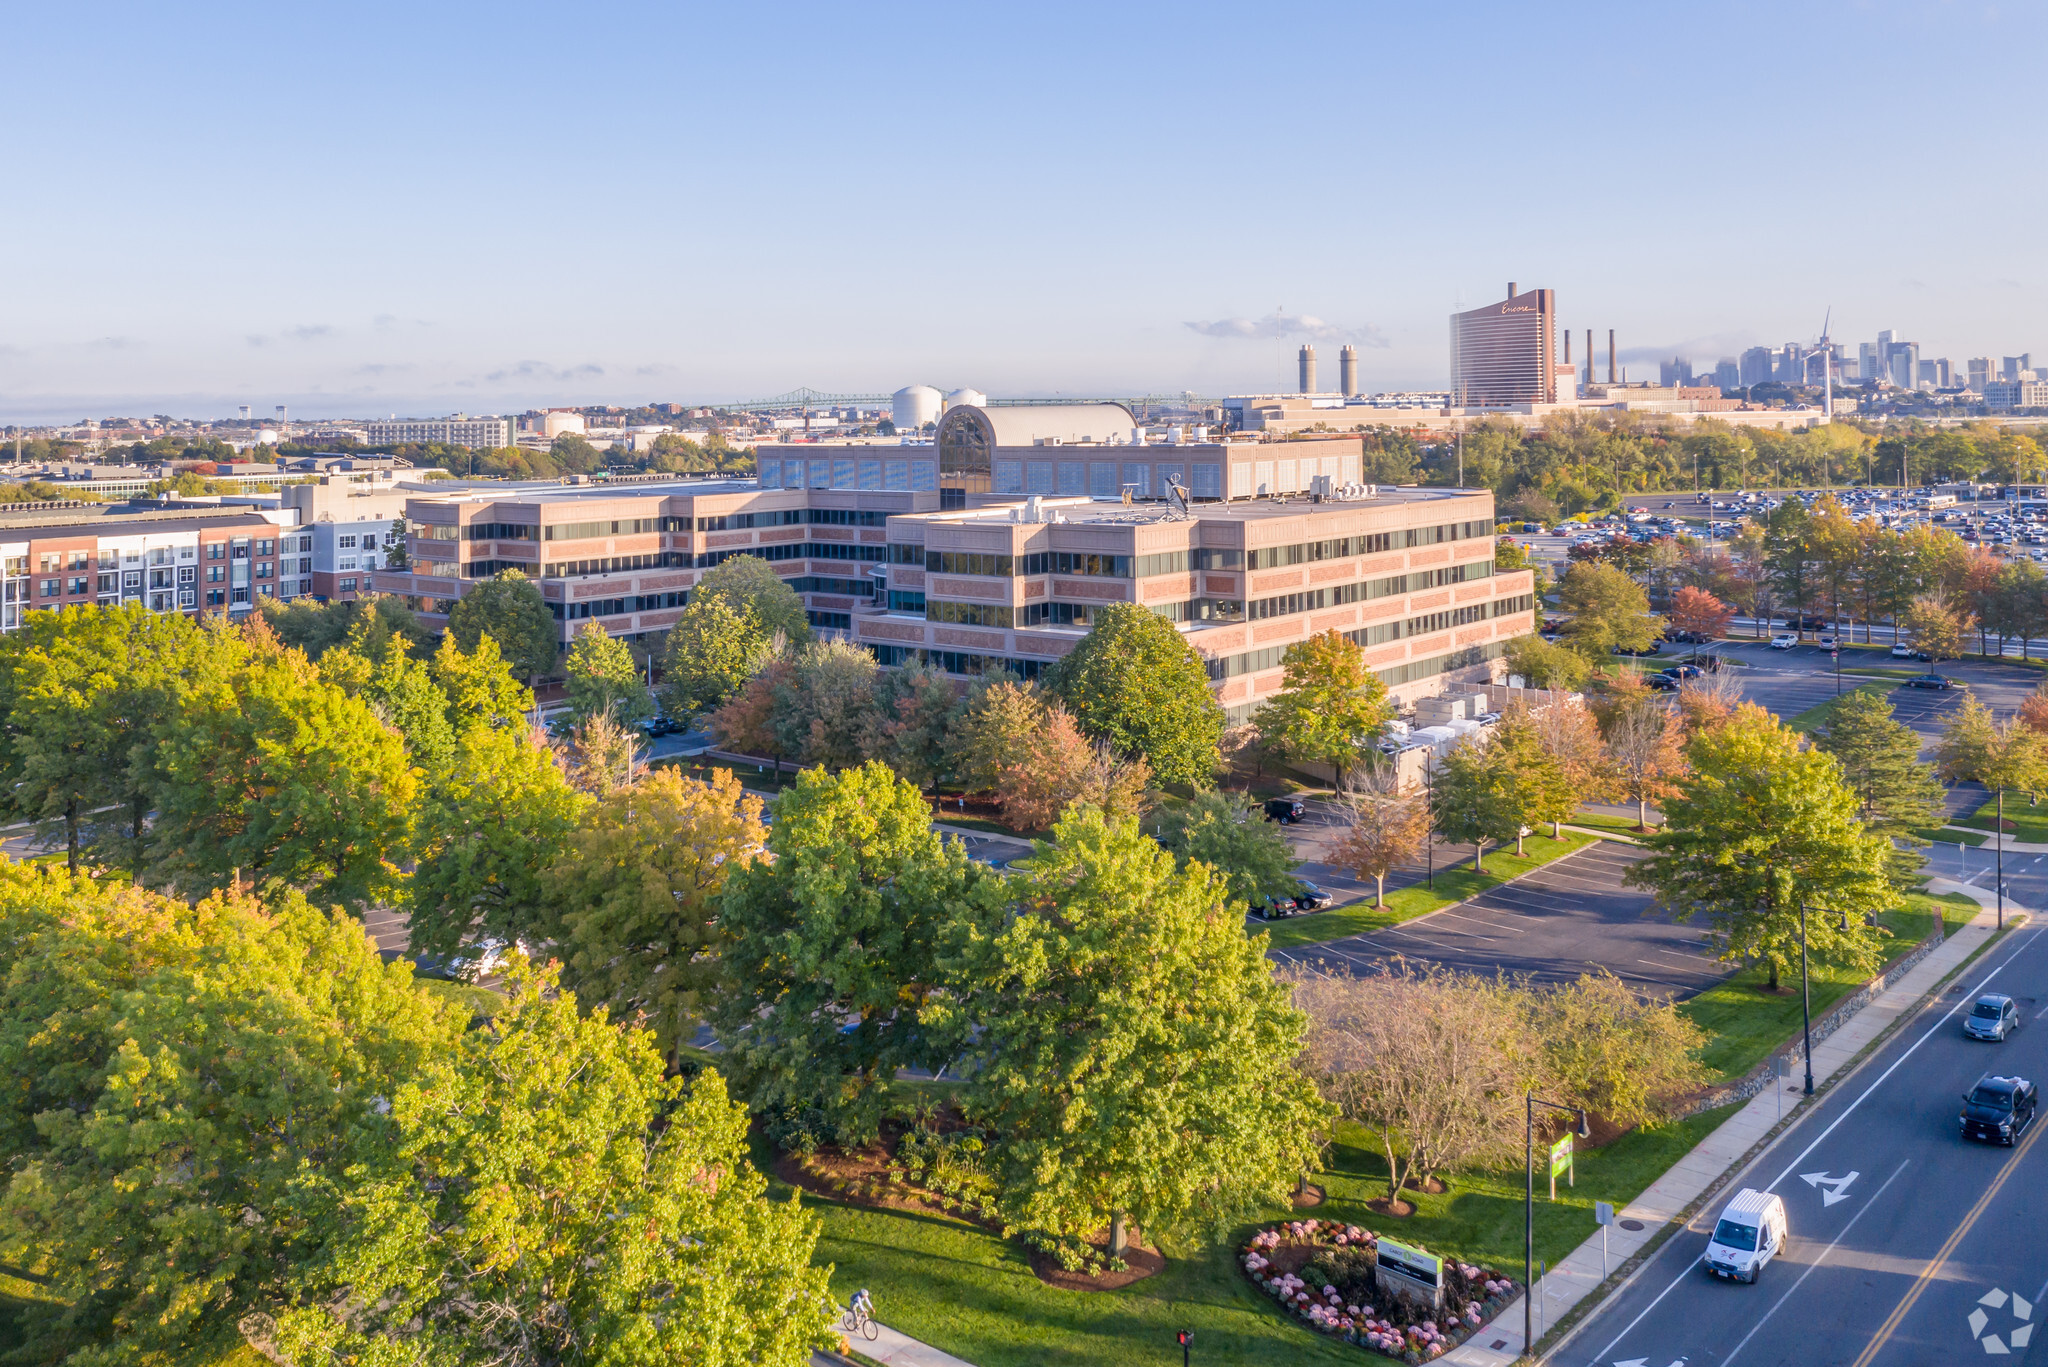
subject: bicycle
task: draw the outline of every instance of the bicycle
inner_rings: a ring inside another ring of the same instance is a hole
[[[876,1340],[878,1333],[876,1323],[866,1306],[861,1305],[848,1308],[843,1314],[841,1322],[842,1331],[850,1336],[857,1334],[868,1341]]]

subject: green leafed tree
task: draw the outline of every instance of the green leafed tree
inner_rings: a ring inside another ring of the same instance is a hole
[[[1833,756],[1858,800],[1858,817],[1867,828],[1897,839],[1913,840],[1912,831],[1942,824],[1943,789],[1932,765],[1919,761],[1920,735],[1896,719],[1889,697],[1860,690],[1842,695],[1828,706],[1823,725],[1814,738],[1819,749]]]
[[[724,981],[712,1006],[712,1023],[748,1084],[755,1109],[815,1113],[820,1124],[847,1142],[872,1138],[883,1114],[886,1085],[901,1067],[941,1068],[960,1050],[973,1023],[952,1016],[944,1029],[925,1017],[932,1004],[952,999],[956,986],[945,965],[965,934],[1000,923],[1010,902],[1005,879],[932,831],[930,809],[917,789],[874,762],[833,774],[808,769],[775,800],[768,845],[773,857],[731,871],[722,903]]]
[[[1726,722],[1697,733],[1687,747],[1692,772],[1664,804],[1665,826],[1642,840],[1653,853],[1627,873],[1628,882],[1648,889],[1681,920],[1704,919],[1720,939],[1724,959],[1764,964],[1774,991],[1788,967],[1796,972],[1800,950],[1800,907],[1805,906],[1808,952],[1819,962],[1861,971],[1876,967],[1887,932],[1866,919],[1894,904],[1890,841],[1866,829],[1858,818],[1859,800],[1831,754],[1801,747],[1800,737],[1763,709],[1744,703]]]
[[[514,677],[494,638],[484,634],[466,651],[450,633],[443,636],[431,663],[434,680],[446,698],[450,723],[458,733],[476,722],[495,727],[524,727],[534,704],[531,690]]]
[[[1137,605],[1119,603],[1103,608],[1091,630],[1053,672],[1053,686],[1087,736],[1106,741],[1122,755],[1145,758],[1159,781],[1204,786],[1217,768],[1224,717],[1209,688],[1206,665],[1170,621]]]
[[[842,768],[862,762],[862,744],[875,713],[881,671],[872,653],[842,640],[814,641],[796,654],[787,669],[768,672],[771,683],[770,718],[776,739],[776,753],[797,756],[802,764]]]
[[[571,712],[579,722],[606,711],[621,725],[632,726],[653,714],[653,700],[625,641],[611,637],[597,621],[586,621],[579,629],[566,660],[567,692]]]
[[[882,672],[876,680],[872,709],[865,718],[860,747],[865,757],[885,763],[900,777],[927,790],[946,774],[949,734],[962,704],[951,683],[940,672],[923,666],[911,665]]]
[[[734,613],[744,616],[750,608],[765,637],[771,640],[779,634],[792,649],[808,644],[813,636],[802,600],[766,559],[752,555],[733,556],[708,570],[691,590],[691,605],[708,598],[723,599]]]
[[[1282,688],[1259,707],[1253,721],[1262,735],[1273,737],[1284,759],[1330,765],[1339,786],[1344,784],[1349,769],[1363,758],[1394,711],[1383,682],[1365,666],[1363,649],[1333,629],[1287,647]]]
[[[1207,790],[1186,802],[1168,802],[1159,813],[1161,841],[1184,866],[1194,860],[1208,865],[1223,883],[1226,906],[1235,912],[1271,897],[1293,896],[1300,882],[1293,870],[1299,858],[1279,825],[1266,819],[1261,804],[1241,794]]]
[[[1179,866],[1130,820],[1110,822],[1096,809],[1078,806],[1062,818],[1019,890],[1019,914],[994,928],[981,928],[964,961],[972,966],[955,1015],[979,1024],[968,1109],[996,1135],[994,1154],[1006,1217],[1017,1226],[1072,1240],[1110,1226],[1112,1256],[1122,1256],[1132,1223],[1156,1244],[1169,1237],[1193,1242],[1285,1197],[1318,1156],[1317,1132],[1329,1114],[1295,1064],[1305,1024],[1265,956],[1266,938],[1245,936],[1238,916],[1222,909],[1226,885],[1206,864]]]
[[[666,715],[680,719],[713,711],[737,693],[758,670],[770,646],[769,636],[751,602],[735,603],[731,596],[695,594],[666,636],[661,697]]]
[[[702,782],[665,767],[592,803],[545,877],[554,907],[553,937],[564,957],[563,981],[589,1006],[605,1006],[615,1018],[643,1025],[671,1060],[702,1017],[715,984],[726,937],[719,905],[729,876],[757,858],[766,841],[759,799],[744,795],[730,770],[714,770],[711,782]]]
[[[299,888],[320,903],[338,902],[356,910],[395,894],[409,849],[417,780],[400,734],[377,717],[366,703],[323,679],[296,650],[246,654],[215,647],[192,669],[177,710],[158,727],[153,755],[158,802],[150,875],[189,894],[227,885],[232,875]]]
[[[416,868],[407,885],[410,948],[416,953],[450,954],[475,937],[510,942],[535,940],[552,919],[544,878],[568,848],[586,800],[566,782],[550,750],[525,729],[474,723],[459,736],[450,766],[430,778],[419,807]]]
[[[314,1287],[345,1289],[344,1300],[306,1298],[279,1319],[277,1344],[295,1363],[432,1363],[455,1367],[547,1362],[572,1367],[658,1367],[685,1362],[804,1367],[827,1341],[832,1312],[825,1268],[812,1266],[819,1227],[794,1198],[771,1201],[747,1151],[747,1111],[729,1100],[720,1075],[707,1070],[691,1082],[665,1075],[664,1060],[646,1032],[618,1027],[515,960],[511,1002],[487,1031],[471,1031],[394,1087],[390,1100],[390,1143],[353,1173],[339,1198],[340,1232],[305,1279]]]
[[[1574,691],[1582,687],[1591,676],[1591,665],[1586,656],[1567,646],[1547,641],[1537,634],[1529,634],[1515,639],[1508,646],[1506,657],[1509,672],[1521,675],[1532,688]]]
[[[538,586],[518,570],[506,570],[470,588],[450,610],[447,632],[466,653],[475,652],[482,636],[490,635],[516,675],[528,680],[553,672],[559,651],[558,626]]]
[[[261,907],[247,899],[208,899],[194,906],[132,890],[114,891],[1,866],[0,1067],[43,1090],[8,1098],[44,1108],[31,1129],[10,1123],[10,1178],[0,1200],[0,1258],[48,1277],[47,1296],[18,1304],[18,1326],[33,1361],[79,1364],[218,1361],[241,1346],[241,1322],[282,1311],[304,1287],[303,1276],[350,1223],[337,1203],[353,1165],[371,1153],[388,1127],[381,1111],[400,1081],[454,1048],[468,1018],[420,994],[404,966],[384,964],[357,924],[316,911],[294,894]]]
[[[1586,561],[1573,565],[1561,582],[1558,596],[1561,611],[1570,615],[1562,630],[1565,644],[1591,661],[1602,661],[1617,649],[1627,651],[1646,649],[1659,638],[1663,623],[1650,612],[1646,592],[1626,572],[1610,564]]]

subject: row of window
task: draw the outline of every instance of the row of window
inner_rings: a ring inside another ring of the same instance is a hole
[[[662,529],[663,518],[640,518],[558,524],[542,528],[543,539],[548,541],[589,539],[599,537],[651,533]]]
[[[1013,612],[1011,607],[948,601],[929,601],[926,607],[926,621],[1009,629],[1013,623]]]
[[[1397,532],[1373,534],[1258,549],[1250,553],[1250,568],[1254,570],[1274,568],[1326,559],[1340,559],[1494,535],[1494,524],[1483,519],[1428,527],[1412,528]]]
[[[810,625],[817,628],[826,628],[850,631],[852,626],[851,613],[813,610],[809,610],[806,615]]]
[[[695,519],[695,530],[699,532],[720,531],[804,524],[807,520],[805,508],[731,514],[712,517],[699,517]],[[680,518],[663,518],[663,530],[689,530],[688,520]]]
[[[674,553],[656,552],[637,555],[604,557],[548,563],[542,569],[542,578],[556,579],[688,565],[689,556]],[[465,566],[465,578],[488,578],[501,569],[531,569],[530,564],[516,561],[484,561],[471,564],[495,566],[491,570],[481,573],[470,573],[471,566]]]
[[[1206,661],[1209,677],[1213,680],[1222,680],[1281,667],[1288,647],[1284,644]],[[1409,627],[1441,617],[1449,618],[1469,612],[1474,615],[1463,619],[1469,622],[1512,615],[1533,609],[1532,595],[1518,595],[1463,609],[1416,618],[1400,625]],[[1347,637],[1362,645],[1380,643],[1367,640],[1368,634],[1379,629],[1369,627],[1345,633]],[[1387,677],[1389,671],[1380,671],[1383,681],[1392,684],[1413,679],[1397,680]],[[1418,630],[1403,630],[1402,637],[1423,634]],[[1447,621],[1443,625],[1428,627],[1440,631],[1453,623]],[[1423,673],[1411,678],[1426,677]]]
[[[1001,656],[936,650],[914,647],[869,644],[868,648],[882,665],[895,666],[921,664],[950,674],[973,675],[1007,672],[1026,680],[1034,679],[1051,666],[1051,662],[1010,658]]]
[[[889,590],[887,594],[887,606],[889,611],[923,615],[926,609],[926,598],[922,591]]]
[[[796,593],[823,593],[871,598],[877,597],[881,588],[876,581],[865,579],[844,579],[820,576],[804,575],[783,580]]]

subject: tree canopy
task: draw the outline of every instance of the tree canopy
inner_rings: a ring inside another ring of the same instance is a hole
[[[1102,609],[1090,631],[1053,671],[1053,687],[1086,735],[1107,742],[1122,756],[1143,756],[1160,781],[1205,785],[1217,767],[1224,717],[1210,690],[1206,665],[1170,621],[1135,604],[1117,603]]]
[[[736,616],[745,617],[750,611],[766,640],[780,634],[791,648],[799,648],[811,642],[813,636],[802,600],[768,561],[756,555],[735,555],[704,572],[691,592],[691,606],[708,599],[720,599]]]
[[[653,714],[653,703],[646,684],[625,642],[611,637],[600,623],[587,620],[578,630],[566,660],[567,694],[572,715],[580,721],[606,711],[622,726],[632,726]]]
[[[1363,649],[1333,629],[1288,646],[1283,659],[1284,676],[1281,689],[1262,703],[1253,718],[1261,733],[1275,738],[1276,746],[1284,758],[1329,765],[1341,787],[1350,768],[1369,754],[1371,744],[1395,711],[1383,682],[1365,666]]]
[[[449,611],[447,632],[465,652],[476,652],[481,638],[488,634],[516,674],[529,680],[553,671],[559,651],[558,626],[538,587],[519,570],[505,570],[469,588]]]

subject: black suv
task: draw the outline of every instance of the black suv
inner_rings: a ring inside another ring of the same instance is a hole
[[[1960,1117],[1961,1135],[1967,1139],[1979,1139],[2011,1146],[2035,1118],[2038,1105],[2037,1088],[2024,1078],[1986,1075],[1963,1098],[1964,1104]]]
[[[1300,801],[1289,798],[1267,800],[1264,807],[1266,817],[1283,825],[1300,822],[1305,814],[1305,807]]]

